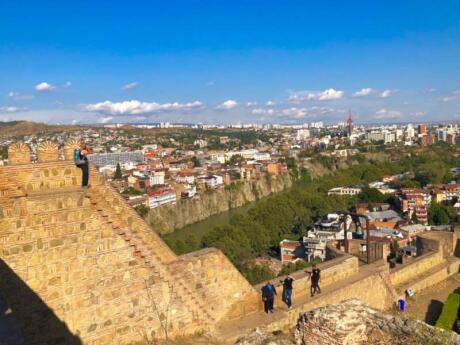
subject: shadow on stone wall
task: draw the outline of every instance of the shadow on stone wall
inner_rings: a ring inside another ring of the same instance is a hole
[[[80,338],[71,333],[65,323],[58,318],[55,314],[43,301],[39,296],[24,283],[4,261],[0,259],[0,298],[6,301],[11,309],[11,317],[16,325],[20,330],[24,339],[24,345],[47,344],[78,345],[82,345]],[[0,339],[0,344],[7,343],[5,339]],[[1,314],[5,314],[5,309]]]
[[[434,300],[431,300],[426,313],[424,321],[428,324],[430,325],[434,325],[439,317],[441,313],[443,307],[443,303],[437,300],[432,299]]]

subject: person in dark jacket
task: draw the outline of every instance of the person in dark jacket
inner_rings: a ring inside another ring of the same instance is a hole
[[[285,279],[282,281],[283,287],[283,300],[287,305],[290,310],[292,303],[291,297],[292,299],[293,283],[294,279],[289,275],[287,275]]]
[[[79,162],[83,162],[77,165],[81,170],[82,168],[82,187],[86,189],[89,185],[89,165],[87,156],[90,152],[90,150],[88,146],[84,143],[82,143],[80,147],[79,154]]]
[[[321,293],[321,290],[319,286],[320,278],[321,280],[320,274],[321,270],[318,268],[317,268],[316,264],[312,266],[312,271],[310,272],[308,272],[310,277],[311,283],[311,296],[312,298],[315,294],[316,293]]]
[[[273,313],[274,298],[277,293],[275,288],[271,281],[269,281],[261,288],[262,294],[262,299],[264,303],[264,309],[267,314],[270,312]]]

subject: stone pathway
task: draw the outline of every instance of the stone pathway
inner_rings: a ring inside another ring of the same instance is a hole
[[[306,304],[329,294],[333,294],[344,287],[377,273],[379,269],[382,269],[382,265],[371,264],[373,265],[364,265],[360,267],[360,272],[337,283],[322,288],[322,293],[318,294],[313,297],[310,296],[309,287],[302,287],[294,285],[294,289],[302,292],[293,301],[293,306],[290,311],[284,303],[275,303],[275,310],[273,314],[265,314],[263,311],[251,314],[244,318],[233,321],[224,322],[217,326],[217,330],[212,337],[219,340],[221,344],[234,344],[237,338],[246,334],[255,328],[265,326],[293,316],[296,320],[300,313],[305,311],[303,307]],[[278,294],[282,293],[279,290]]]

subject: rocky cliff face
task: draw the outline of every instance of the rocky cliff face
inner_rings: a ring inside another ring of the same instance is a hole
[[[255,201],[272,193],[280,192],[292,186],[292,179],[288,172],[274,176],[267,176],[255,181],[243,181],[215,190],[206,191],[198,197],[188,200],[181,200],[175,205],[169,205],[150,210],[147,220],[154,229],[161,233],[169,233],[175,230],[204,219],[214,214],[226,211],[230,209],[240,207],[250,202]]]
[[[402,317],[383,313],[368,307],[359,300],[350,300],[337,305],[331,305],[311,311],[300,316],[296,328],[287,334],[275,333],[266,333],[263,329],[259,329],[237,341],[235,345],[259,345],[268,344],[291,345],[363,345],[367,344],[380,345],[414,345],[418,344],[449,345],[455,345],[460,344],[460,336],[456,333],[437,329],[423,322],[406,319]]]

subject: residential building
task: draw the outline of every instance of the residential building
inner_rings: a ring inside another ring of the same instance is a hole
[[[155,186],[160,185],[164,185],[165,183],[165,171],[161,170],[162,171],[154,171],[150,176],[150,185]]]
[[[148,199],[149,207],[152,208],[152,209],[166,204],[175,204],[177,200],[177,197],[175,191],[170,189],[163,189],[165,190],[155,191],[150,191],[147,193],[149,200]]]
[[[333,188],[328,191],[328,195],[356,195],[360,193],[361,192],[361,188],[357,187],[335,187],[337,188]]]
[[[298,241],[282,240],[280,243],[280,257],[281,261],[283,264],[297,261],[297,260],[306,258],[305,257],[305,250],[302,244]]]

